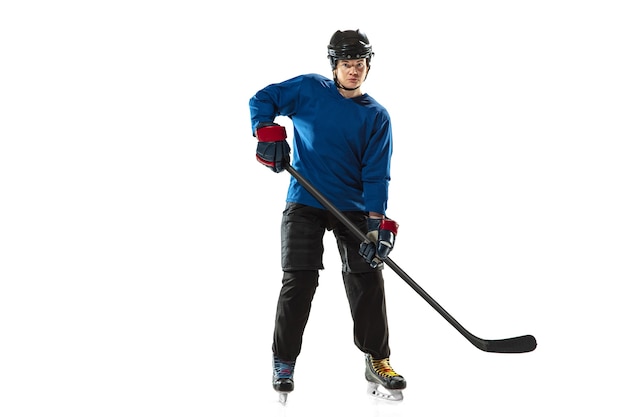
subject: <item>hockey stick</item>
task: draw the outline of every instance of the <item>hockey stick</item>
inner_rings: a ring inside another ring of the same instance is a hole
[[[537,345],[535,337],[531,335],[527,335],[504,339],[488,340],[477,337],[467,330],[394,262],[388,257],[383,261],[426,301],[472,344],[479,349],[486,352],[503,353],[523,353],[533,351]],[[365,234],[355,225],[295,169],[288,163],[284,169],[291,174],[297,181],[340,221],[357,237],[362,241],[368,240]]]

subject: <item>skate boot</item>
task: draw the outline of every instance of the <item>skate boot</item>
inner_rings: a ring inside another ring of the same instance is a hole
[[[403,398],[402,390],[406,387],[406,382],[404,378],[393,370],[389,362],[389,358],[379,359],[373,359],[371,355],[366,354],[366,364],[365,377],[368,382],[368,394],[374,397],[394,401],[401,401]],[[384,391],[379,388],[384,388]]]
[[[273,387],[279,394],[279,400],[282,404],[286,404],[288,392],[289,393],[294,390],[293,372],[294,374],[295,361],[284,361],[278,358],[274,354],[273,359]]]

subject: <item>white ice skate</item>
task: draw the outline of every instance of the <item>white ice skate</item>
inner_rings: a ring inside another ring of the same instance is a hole
[[[288,394],[294,390],[294,385],[293,376],[295,365],[295,361],[284,361],[273,355],[273,387],[279,394],[279,402],[284,405],[287,401]]]
[[[403,400],[403,395],[402,391],[406,386],[406,382],[404,378],[393,370],[389,362],[389,358],[379,359],[380,360],[373,359],[370,354],[366,354],[366,367],[365,376],[368,383],[367,393],[371,396],[375,398],[391,401],[399,401]]]

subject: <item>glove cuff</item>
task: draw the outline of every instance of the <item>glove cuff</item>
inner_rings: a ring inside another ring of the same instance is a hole
[[[276,125],[272,125],[268,126],[265,126],[257,129],[256,133],[257,139],[261,142],[277,142],[283,140],[287,138],[286,130],[284,126]]]
[[[398,223],[393,220],[385,218],[381,220],[380,225],[380,229],[383,230],[387,230],[391,232],[395,235],[397,235],[399,225],[398,224]]]

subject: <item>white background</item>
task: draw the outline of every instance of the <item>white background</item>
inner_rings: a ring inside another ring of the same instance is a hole
[[[341,2],[235,1],[226,2],[128,0],[100,2],[3,2],[0,11],[0,416],[195,416],[244,415],[475,416],[580,415],[623,416],[624,335],[625,219],[626,16],[618,1],[523,1]],[[393,366],[409,380],[404,402],[392,407],[366,398],[362,355],[352,343],[351,325],[332,234],[327,235],[325,264],[296,371],[296,390],[283,408],[271,387],[271,334],[280,280],[279,225],[288,179],[256,164],[247,100],[263,86],[309,71],[331,76],[325,48],[334,30],[358,28],[368,35],[376,53],[364,89],[389,109],[393,121],[395,144],[388,215],[401,224],[393,260],[473,333],[488,340],[533,333],[540,344],[535,352],[519,355],[490,354],[477,350],[388,268],[386,278]]]

